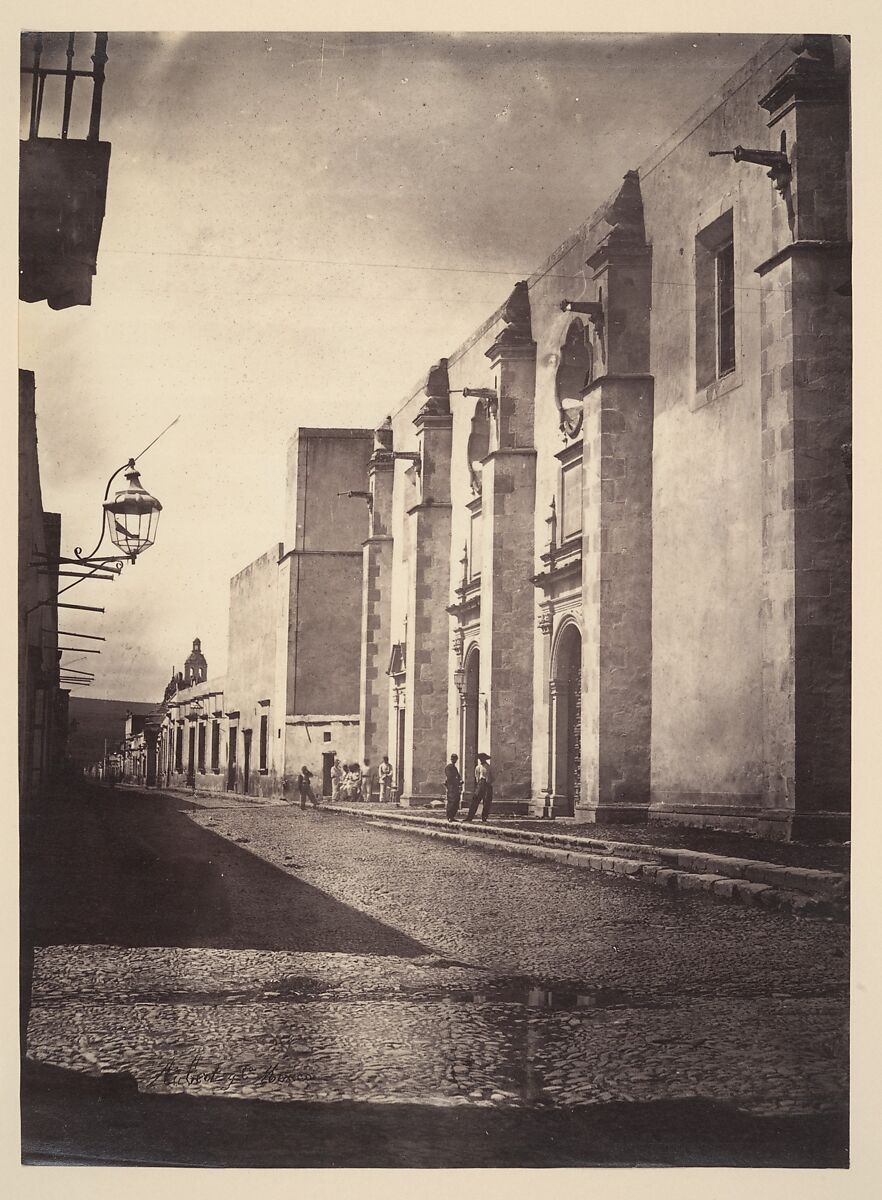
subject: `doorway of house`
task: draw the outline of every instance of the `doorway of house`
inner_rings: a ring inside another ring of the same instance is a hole
[[[243,731],[243,789],[245,795],[249,794],[252,730],[248,729]]]
[[[227,780],[227,791],[236,791],[237,757],[238,727],[232,726],[229,731],[228,761]]]
[[[562,815],[573,816],[580,799],[581,781],[581,635],[577,626],[571,622],[563,630],[556,646],[552,669],[552,688],[555,693],[555,702],[552,706],[554,726],[552,733],[554,756],[554,788],[555,806]]]
[[[195,758],[196,730],[194,724],[189,727],[188,744],[188,758],[186,779],[188,787],[195,787]]]
[[[332,796],[333,791],[332,768],[335,756],[335,752],[324,752],[322,756],[322,797],[328,797]]]

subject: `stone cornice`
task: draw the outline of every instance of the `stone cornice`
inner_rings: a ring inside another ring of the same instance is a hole
[[[582,535],[579,534],[556,547],[547,551],[541,555],[541,560],[546,566],[545,570],[531,577],[531,582],[546,593],[571,579],[581,581],[582,555]]]
[[[464,585],[457,588],[456,593],[460,599],[452,605],[447,606],[446,611],[453,616],[462,624],[467,624],[464,618],[468,618],[472,621],[480,617],[481,605],[481,577],[480,573],[471,579]]]
[[[361,549],[349,550],[312,550],[292,549],[281,556],[278,561],[279,566],[288,559],[314,557],[337,557],[341,558],[356,557],[361,557]]]
[[[449,502],[436,502],[429,498],[419,502],[406,510],[406,515],[410,515],[422,511],[436,511],[451,510],[453,505]]]
[[[604,240],[586,260],[586,265],[592,269],[596,275],[608,267],[627,263],[631,264],[643,260],[649,261],[651,254],[651,248],[648,244],[615,239],[611,236]]]
[[[368,464],[369,474],[385,471],[389,472],[394,470],[395,461],[394,456],[391,452],[385,451],[375,451],[371,457]]]
[[[452,428],[453,417],[449,411],[445,413],[440,413],[428,411],[424,407],[417,415],[412,422],[418,431],[422,431],[428,429],[447,429]]]
[[[496,459],[503,459],[509,457],[525,456],[528,457],[536,457],[538,452],[534,447],[503,447],[491,451],[482,461],[482,467]]]
[[[814,60],[800,57],[779,76],[771,88],[757,103],[770,114],[769,127],[777,123],[798,104],[841,105],[847,103],[849,95],[849,77]]]
[[[508,329],[504,329],[488,350],[484,352],[486,357],[491,361],[491,365],[502,359],[528,359],[536,356],[537,350],[536,342],[531,338],[523,338]]]
[[[852,247],[850,242],[804,239],[789,243],[755,268],[755,273],[762,276],[789,259],[795,255],[811,253],[837,253],[850,256]]]
[[[583,398],[588,397],[604,383],[629,382],[635,381],[648,382],[654,382],[654,376],[646,373],[608,373],[595,378],[582,393]]]
[[[579,438],[578,440],[568,444],[561,450],[555,453],[554,457],[562,466],[567,466],[583,457],[583,439]]]

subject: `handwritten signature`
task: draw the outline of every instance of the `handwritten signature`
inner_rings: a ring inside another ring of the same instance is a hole
[[[248,1062],[229,1065],[220,1063],[211,1066],[204,1063],[201,1056],[197,1054],[186,1065],[173,1059],[168,1060],[144,1081],[149,1084],[159,1083],[169,1086],[187,1086],[212,1084],[229,1088],[241,1085],[258,1086],[275,1083],[292,1083],[312,1077],[303,1071],[294,1072],[282,1069],[277,1062],[267,1065],[258,1065]]]

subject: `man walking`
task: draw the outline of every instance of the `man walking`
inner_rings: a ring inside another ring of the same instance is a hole
[[[463,783],[461,775],[457,766],[458,757],[455,753],[450,756],[450,761],[445,768],[445,784],[447,801],[446,806],[446,818],[448,823],[454,822],[460,803]]]
[[[487,823],[493,799],[492,786],[493,780],[490,765],[490,756],[481,752],[477,757],[478,761],[475,768],[475,781],[476,785],[465,822],[468,823],[472,821],[479,805],[482,805],[481,823]]]
[[[384,755],[381,763],[378,768],[379,788],[379,804],[388,804],[391,799],[391,788],[393,773],[393,769],[390,763],[387,755]]]
[[[300,804],[301,810],[305,810],[307,798],[310,800],[314,808],[318,808],[319,804],[311,785],[312,772],[304,765],[298,778],[298,788],[300,799]]]

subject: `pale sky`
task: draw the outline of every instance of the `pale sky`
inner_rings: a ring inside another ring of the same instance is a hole
[[[285,444],[298,425],[374,425],[401,403],[432,364],[456,346],[611,193],[627,169],[635,168],[761,46],[765,35],[148,34],[110,33],[101,135],[112,144],[107,207],[91,307],[52,312],[44,303],[20,306],[21,366],[35,371],[44,508],[61,512],[63,554],[97,541],[104,487],[111,472],[140,451],[179,413],[182,419],[140,462],[143,485],[164,504],[156,544],[112,583],[83,583],[70,592],[71,602],[106,606],[106,614],[65,614],[61,627],[107,636],[102,652],[77,663],[97,673],[94,686],[73,695],[155,701],[199,635],[212,675],[225,671],[229,577],[282,538]],[[53,105],[47,91],[43,133],[53,127]]]

